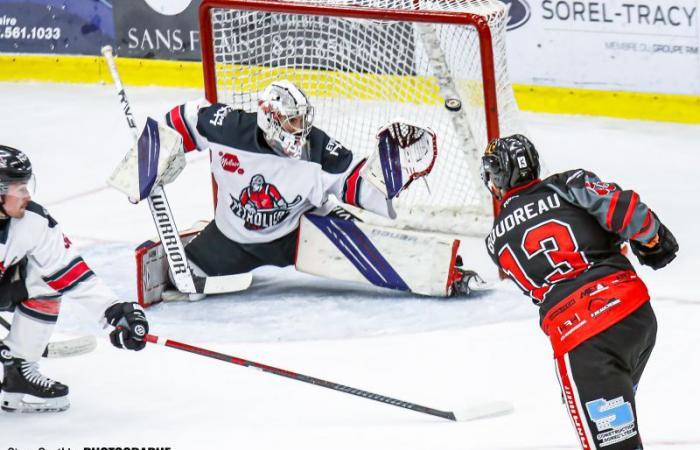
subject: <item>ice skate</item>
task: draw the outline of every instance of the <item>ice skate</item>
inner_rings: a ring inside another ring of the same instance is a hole
[[[13,412],[57,412],[67,410],[70,406],[68,396],[68,386],[48,378],[41,374],[38,370],[38,363],[31,363],[19,358],[13,358],[3,365],[4,373],[1,407],[4,411]]]

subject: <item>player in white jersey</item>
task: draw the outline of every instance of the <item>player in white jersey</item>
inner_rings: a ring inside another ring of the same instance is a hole
[[[346,203],[393,219],[396,215],[392,203],[393,196],[382,192],[360,175],[366,160],[358,158],[340,143],[313,125],[314,109],[304,92],[288,80],[275,81],[263,91],[257,113],[249,113],[224,104],[210,104],[203,99],[174,107],[166,116],[166,123],[182,136],[185,151],[211,149],[211,170],[218,188],[215,220],[186,246],[185,251],[195,273],[214,276],[244,273],[262,265],[289,266],[295,263],[300,218],[306,213],[323,206],[331,194]]]
[[[62,299],[86,299],[85,305],[94,309],[96,321],[100,319],[115,328],[111,331],[110,340],[117,347],[140,351],[145,345],[144,338],[148,331],[148,323],[139,304],[118,301],[117,297],[93,272],[76,251],[57,223],[44,208],[31,200],[34,182],[31,163],[24,153],[14,148],[0,145],[0,311],[15,311],[9,336],[0,341],[0,360],[3,366],[2,397],[1,408],[6,411],[35,412],[62,411],[69,407],[68,388],[65,384],[49,379],[39,372],[38,363],[53,331],[59,312]]]

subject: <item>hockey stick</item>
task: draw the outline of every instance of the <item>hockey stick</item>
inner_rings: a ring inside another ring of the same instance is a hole
[[[49,342],[46,347],[42,355],[43,357],[52,358],[58,358],[74,356],[90,353],[92,351],[96,348],[96,337],[89,335],[61,341]],[[0,315],[0,325],[9,331],[11,330],[11,324]]]
[[[368,399],[453,421],[462,422],[509,414],[513,408],[509,402],[495,401],[478,404],[458,412],[444,411],[397,399],[309,376],[244,359],[234,356],[228,355],[148,334],[145,338],[147,342],[165,346],[234,364],[259,370],[276,375]]]
[[[162,244],[166,250],[166,258],[176,286],[179,291],[185,293],[197,293],[212,294],[233,292],[247,289],[252,281],[251,273],[233,275],[209,277],[203,277],[192,274],[187,264],[187,260],[182,242],[164,190],[161,186],[155,186],[148,198],[149,207]],[[139,134],[123,85],[116,66],[112,46],[104,46],[101,50],[108,66],[117,91],[124,115],[135,142],[138,142]]]

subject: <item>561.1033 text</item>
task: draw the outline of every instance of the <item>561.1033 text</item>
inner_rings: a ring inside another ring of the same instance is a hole
[[[59,39],[61,34],[61,29],[58,27],[31,27],[7,26],[3,29],[0,29],[0,39],[36,39],[40,40],[44,39],[48,40]]]

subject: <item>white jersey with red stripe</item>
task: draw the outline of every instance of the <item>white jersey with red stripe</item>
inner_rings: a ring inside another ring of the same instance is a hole
[[[99,279],[80,256],[55,220],[50,216],[46,210],[35,202],[29,202],[24,217],[6,219],[0,223],[0,272],[4,275],[7,268],[19,263],[26,257],[26,274],[25,283],[30,299],[60,299],[64,297],[89,300],[84,305],[94,311],[96,317],[100,317],[109,304],[117,300],[117,295]],[[49,316],[55,315],[58,311],[43,311],[38,307],[34,312],[39,317],[44,313]],[[54,301],[44,303],[56,305]]]
[[[394,216],[391,204],[379,190],[361,179],[360,170],[365,161],[356,159],[349,150],[318,128],[311,128],[302,158],[297,160],[279,155],[270,148],[257,125],[257,114],[234,109],[224,104],[210,104],[203,99],[177,106],[166,115],[166,123],[182,135],[185,151],[210,149],[212,158],[211,171],[218,186],[215,222],[220,231],[231,240],[241,243],[259,243],[270,242],[286,235],[298,228],[301,216],[312,209],[320,207],[333,195],[345,202],[388,217]]]

